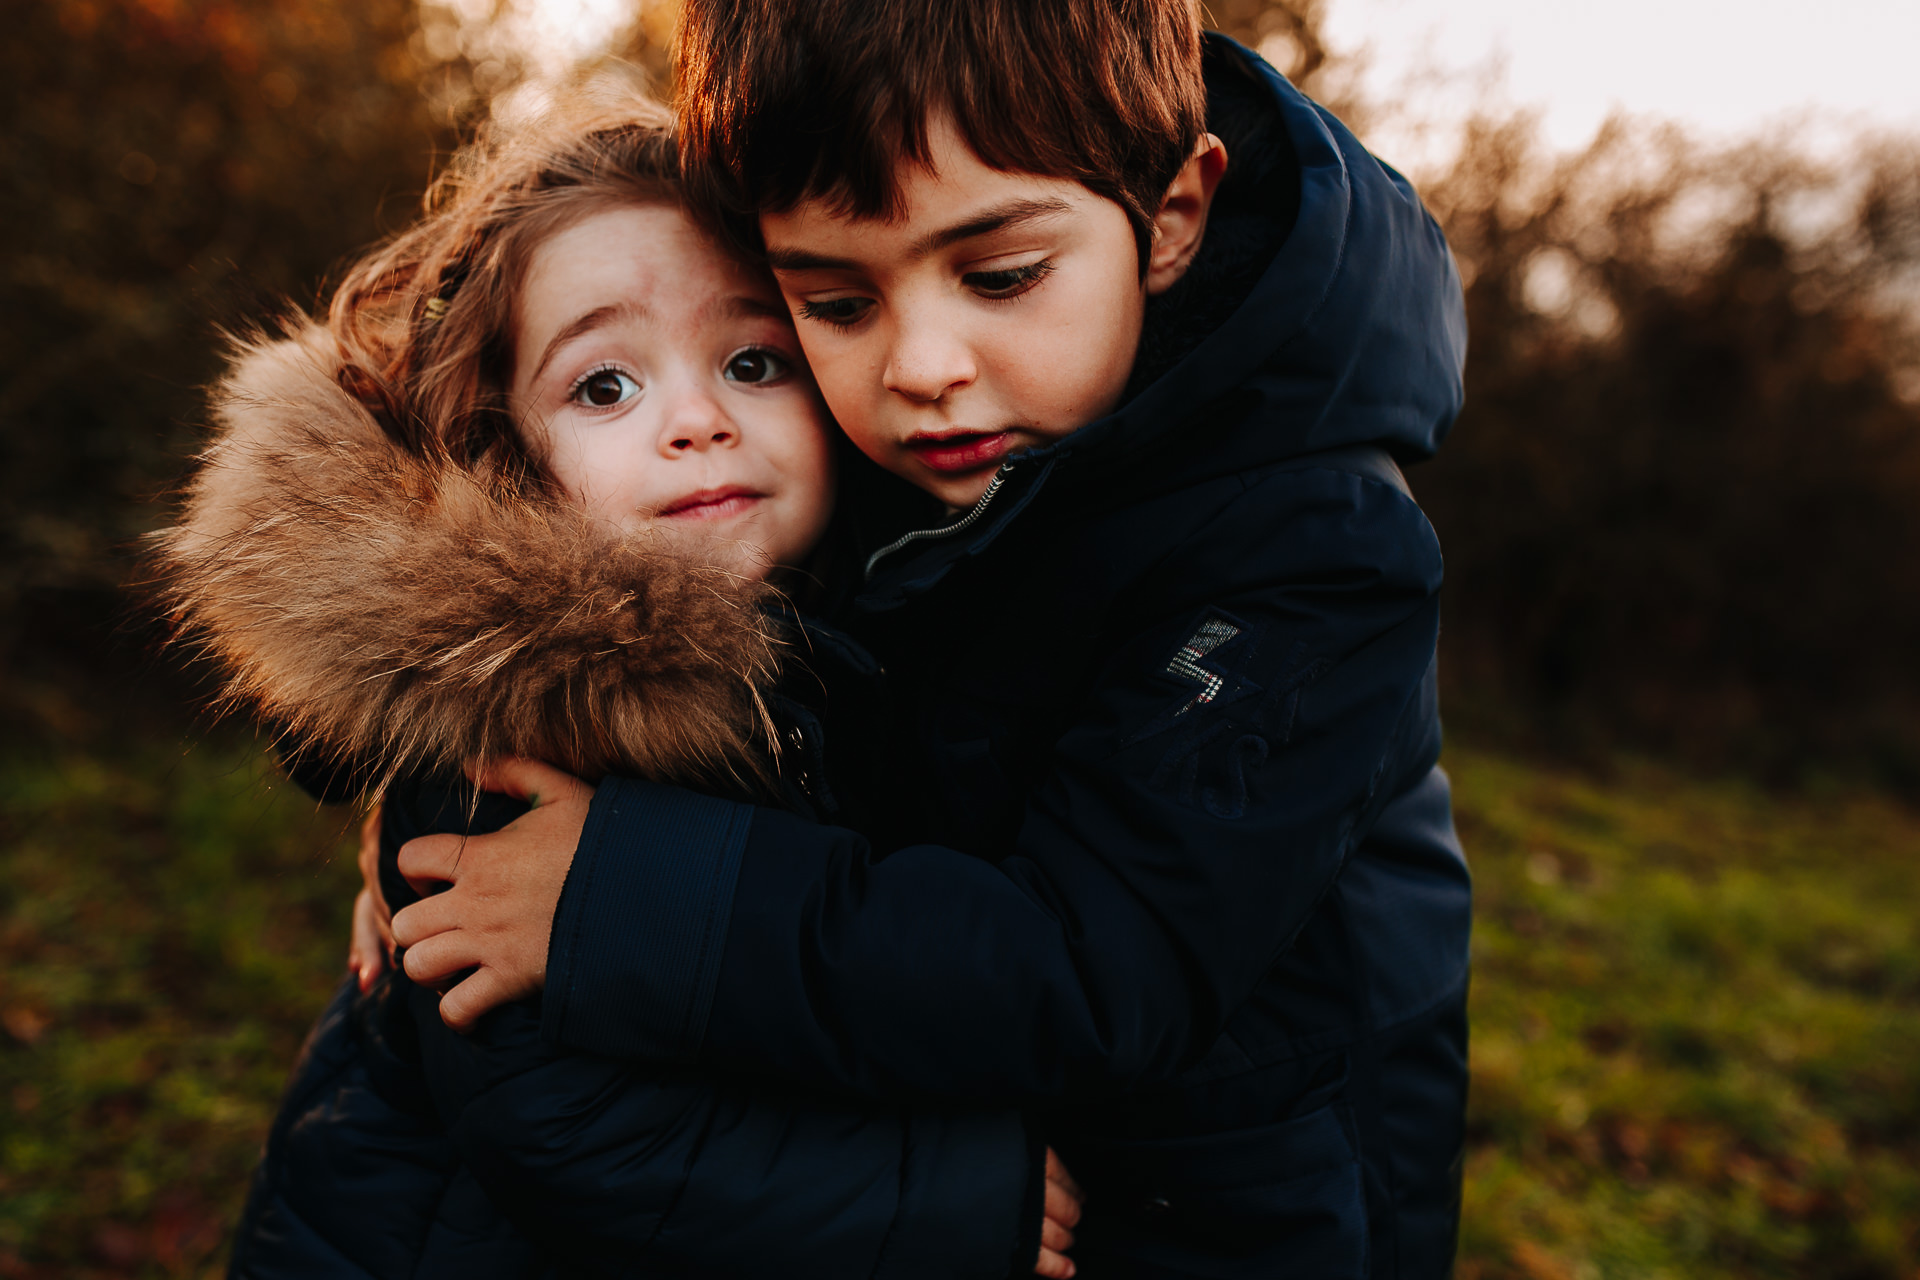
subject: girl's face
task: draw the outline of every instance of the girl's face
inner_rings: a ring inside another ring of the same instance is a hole
[[[549,238],[531,256],[516,320],[510,405],[533,450],[568,493],[591,512],[631,529],[650,524],[687,536],[723,539],[750,550],[759,569],[802,562],[825,531],[834,495],[828,419],[803,360],[786,307],[772,283],[714,247],[675,205],[610,207]]]

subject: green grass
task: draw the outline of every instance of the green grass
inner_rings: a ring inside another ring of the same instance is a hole
[[[211,1275],[300,1040],[343,970],[349,903],[357,875],[340,837],[345,817],[317,810],[253,751],[138,751],[7,764],[0,773],[0,1277]]]
[[[1853,791],[1781,800],[1744,784],[1700,782],[1652,765],[1624,764],[1604,780],[1462,746],[1448,754],[1480,897],[1473,1010],[1474,1090],[1460,1274],[1463,1280],[1766,1277],[1916,1280],[1920,1266],[1920,817],[1889,801]],[[217,1275],[222,1243],[298,1042],[342,970],[353,872],[339,815],[316,810],[249,750],[127,750],[0,768],[0,1278]]]
[[[1920,818],[1888,801],[1854,793],[1781,801],[1745,784],[1700,784],[1647,765],[1626,766],[1603,782],[1469,750],[1449,755],[1458,787],[1460,826],[1477,878],[1469,1160],[1460,1272],[1464,1278],[1818,1277],[1822,1280],[1920,1276]]]

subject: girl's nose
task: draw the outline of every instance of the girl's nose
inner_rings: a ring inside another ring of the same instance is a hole
[[[713,397],[700,390],[688,390],[678,396],[670,407],[662,426],[659,451],[666,456],[678,456],[733,444],[738,440],[738,428]]]
[[[977,371],[970,348],[939,325],[920,325],[902,332],[890,349],[882,380],[887,389],[914,401],[931,403],[974,381]]]

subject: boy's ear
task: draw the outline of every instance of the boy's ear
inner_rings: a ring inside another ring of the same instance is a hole
[[[1213,196],[1228,165],[1227,149],[1217,136],[1203,133],[1192,156],[1172,181],[1154,218],[1154,238],[1148,256],[1144,283],[1148,294],[1160,294],[1181,278],[1200,246]]]

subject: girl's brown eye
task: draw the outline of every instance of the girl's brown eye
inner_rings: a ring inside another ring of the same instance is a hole
[[[777,353],[763,348],[750,348],[737,353],[729,358],[724,375],[727,379],[745,384],[756,385],[774,382],[790,371],[790,366],[786,359]]]
[[[591,373],[577,383],[569,398],[593,408],[612,407],[625,402],[639,393],[640,387],[633,378],[617,370],[606,369]]]

